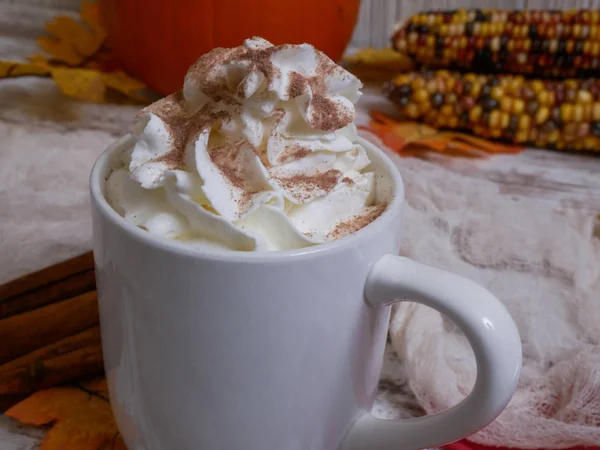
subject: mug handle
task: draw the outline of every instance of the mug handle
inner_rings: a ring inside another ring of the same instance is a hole
[[[477,365],[477,376],[473,390],[461,403],[446,411],[426,417],[404,420],[393,420],[377,419],[368,413],[358,419],[344,439],[342,450],[413,450],[444,445],[474,434],[494,420],[506,406],[516,389],[522,361],[521,341],[517,328],[509,313],[499,300],[486,289],[478,284],[461,276],[399,256],[385,255],[374,265],[366,282],[365,291],[367,302],[374,307],[380,307],[403,301],[414,301],[438,310],[458,325],[466,336],[475,354]]]

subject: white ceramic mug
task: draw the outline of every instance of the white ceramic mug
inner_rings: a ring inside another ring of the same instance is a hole
[[[381,150],[363,140],[375,169],[390,177],[394,196],[386,212],[372,223],[351,236],[330,243],[293,251],[270,252],[202,251],[180,242],[157,238],[125,221],[109,205],[102,194],[118,144],[107,150],[96,163],[91,178],[94,241],[103,348],[111,402],[119,429],[131,450],[407,450],[436,446],[468,436],[491,422],[507,404],[516,387],[521,361],[520,339],[515,324],[502,304],[483,287],[457,275],[398,256],[403,186],[399,172]],[[441,311],[461,327],[474,349],[478,372],[474,390],[460,405],[438,415],[410,420],[379,420],[368,414],[376,393],[383,356],[391,304],[403,300],[416,301]]]

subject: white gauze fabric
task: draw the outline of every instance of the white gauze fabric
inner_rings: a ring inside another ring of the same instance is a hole
[[[506,409],[494,423],[470,438],[475,442],[486,445],[525,448],[565,448],[580,445],[600,445],[600,239],[594,236],[594,216],[553,210],[552,203],[500,194],[495,183],[469,178],[447,171],[430,162],[408,158],[397,161],[406,185],[406,204],[401,253],[418,261],[459,273],[482,284],[502,300],[514,317],[522,337],[524,364],[517,392]],[[436,311],[413,303],[404,303],[394,308],[390,326],[392,346],[402,361],[409,384],[421,407],[428,413],[440,412],[460,402],[470,391],[475,381],[476,369],[473,353],[462,333]],[[379,406],[379,415],[393,417],[398,415]],[[404,400],[396,398],[394,404],[410,403],[409,393]]]

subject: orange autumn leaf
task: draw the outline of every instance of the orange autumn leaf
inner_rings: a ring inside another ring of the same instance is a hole
[[[371,111],[372,119],[368,126],[362,126],[361,128],[378,136],[386,146],[403,156],[420,156],[424,153],[433,151],[451,156],[471,157],[484,157],[492,153],[517,153],[523,150],[523,147],[493,142],[464,133],[451,131],[441,131],[423,123],[407,121],[398,121],[378,111]]]
[[[37,41],[39,46],[45,51],[51,55],[54,60],[73,66],[78,66],[100,49],[107,35],[99,24],[98,19],[97,4],[90,2],[84,2],[82,8],[81,17],[83,23],[76,20],[68,16],[58,16],[46,24],[46,30],[50,36],[39,37]]]
[[[51,70],[51,76],[55,81],[57,86],[63,94],[76,99],[94,102],[103,102],[106,88],[104,82],[102,73],[94,70],[75,68],[69,68],[53,67]]]
[[[8,410],[4,414],[25,424],[51,427],[41,445],[39,450],[127,450],[117,429],[107,395],[106,381],[101,378],[72,387],[59,387],[37,392]]]

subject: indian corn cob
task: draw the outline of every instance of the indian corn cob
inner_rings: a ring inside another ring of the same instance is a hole
[[[494,73],[517,73],[548,77],[599,76],[600,70],[600,10],[531,10],[511,11],[490,9],[474,10],[461,9],[452,11],[430,11],[417,14],[409,18],[407,22],[397,25],[392,37],[392,44],[395,49],[410,56],[418,62],[432,68],[466,69],[471,71]]]
[[[531,80],[519,75],[487,75],[440,70],[412,72],[399,75],[385,87],[386,94],[399,108],[404,119],[422,121],[437,128],[466,129],[483,138],[499,138],[511,143],[547,148],[577,150],[600,151],[600,79]]]

